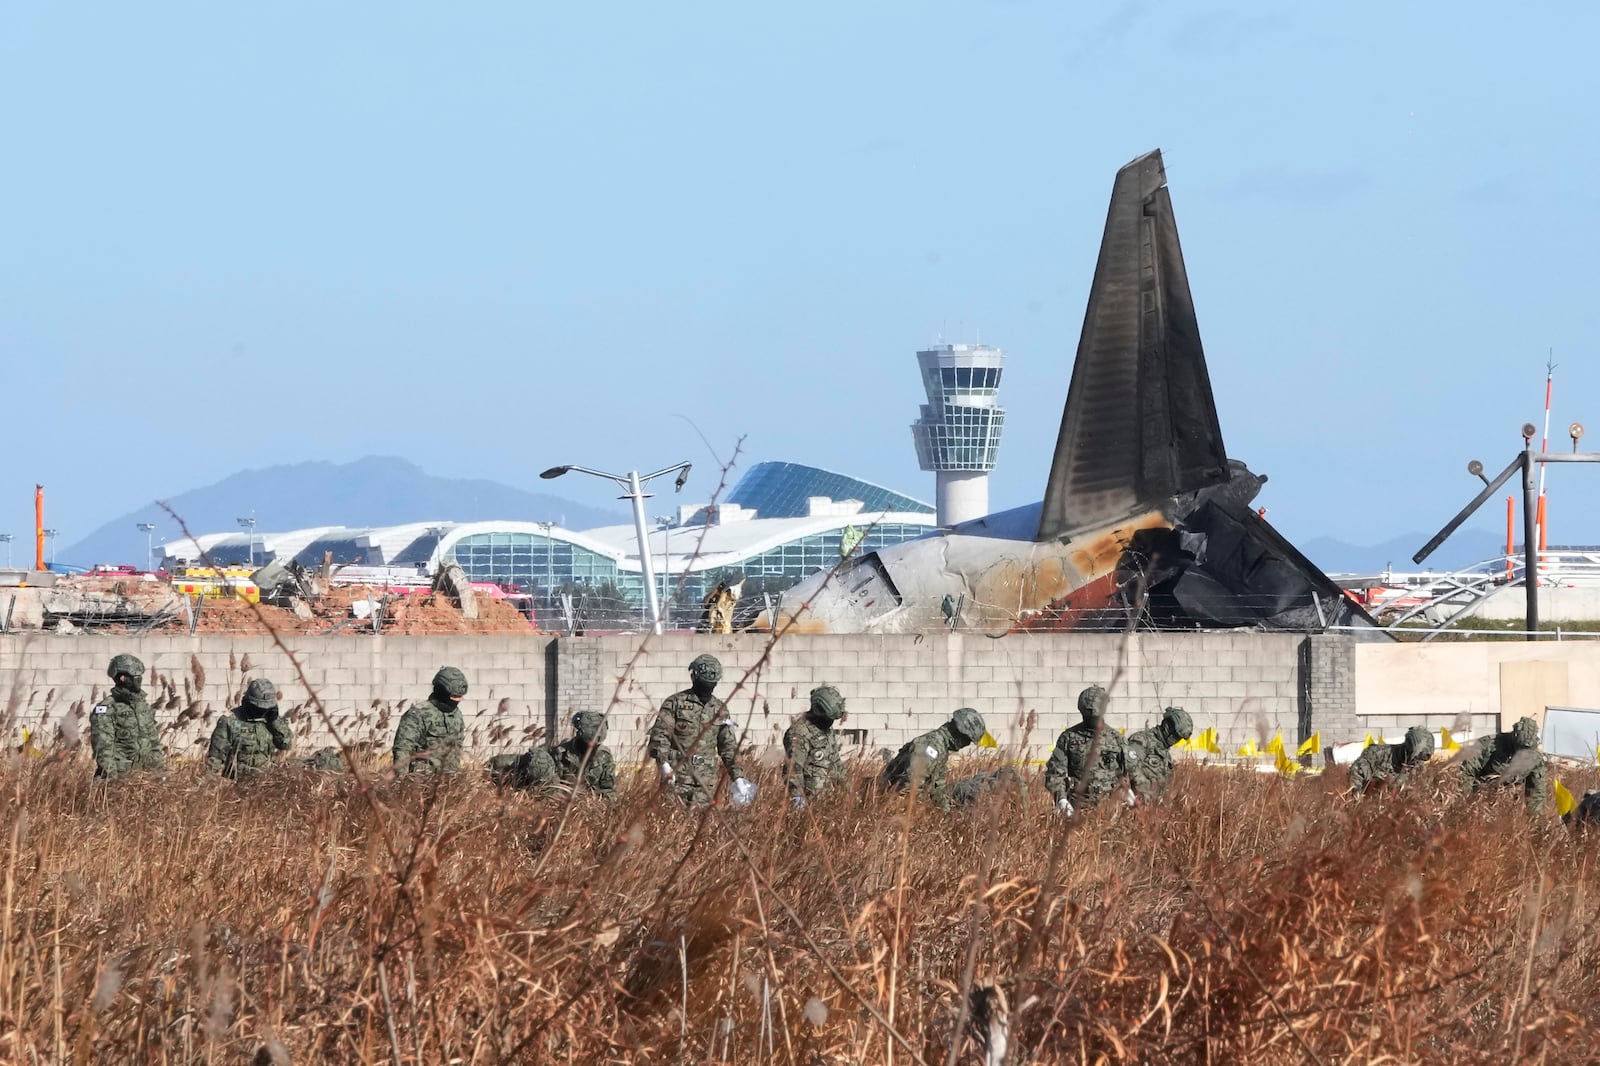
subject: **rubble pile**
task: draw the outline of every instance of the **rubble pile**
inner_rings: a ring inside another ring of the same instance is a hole
[[[63,578],[50,588],[20,587],[0,588],[0,631],[74,631],[167,633],[190,631],[200,633],[281,634],[533,634],[537,630],[524,615],[507,602],[479,595],[469,607],[476,617],[468,617],[460,602],[445,592],[400,594],[363,586],[333,587],[307,598],[288,596],[256,604],[230,596],[185,596],[160,581],[85,575]]]

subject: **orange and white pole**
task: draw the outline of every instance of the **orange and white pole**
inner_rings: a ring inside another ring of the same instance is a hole
[[[1506,571],[1508,582],[1511,578],[1514,570],[1515,540],[1515,501],[1513,496],[1507,496],[1506,501],[1507,512],[1506,527]]]
[[[1539,570],[1543,573],[1546,563],[1543,554],[1546,548],[1547,538],[1547,510],[1545,484],[1546,464],[1541,462],[1539,472],[1536,519],[1537,535],[1537,546],[1539,553]],[[1543,436],[1541,446],[1541,453],[1548,453],[1548,445],[1554,363],[1552,351],[1551,357],[1547,358],[1547,374]]]
[[[36,484],[35,508],[36,512],[36,557],[35,570],[42,571],[46,570],[45,555],[45,530],[43,518],[44,498],[44,491],[42,485]]]

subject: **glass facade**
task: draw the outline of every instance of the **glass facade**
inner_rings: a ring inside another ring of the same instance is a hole
[[[921,406],[920,419],[911,426],[920,467],[925,470],[987,472],[995,467],[1004,423],[1004,409],[999,405],[997,391],[1002,377],[1004,352],[994,347],[949,345],[917,353],[928,403]]]
[[[635,570],[621,569],[611,557],[562,540],[524,532],[490,532],[463,537],[447,551],[471,579],[513,586],[536,594],[538,609],[554,619],[560,593],[570,594],[582,623],[595,628],[633,628],[640,624],[643,600],[642,574]],[[659,594],[665,581],[663,601],[674,626],[693,625],[705,596],[721,580],[744,580],[746,599],[758,604],[763,593],[777,595],[813,572],[835,566],[846,553],[857,555],[925,535],[930,527],[918,524],[865,522],[798,538],[724,566],[656,577]]]
[[[866,513],[894,512],[932,514],[935,509],[931,505],[894,491],[842,474],[799,464],[783,462],[762,462],[747,471],[727,496],[725,502],[756,511],[759,518],[781,518],[804,517],[808,515],[808,498],[821,496],[840,501],[853,499],[862,501]]]
[[[996,465],[1005,412],[997,407],[970,407],[945,404],[936,417],[928,413],[930,408],[923,406],[924,418],[911,426],[920,468],[933,471],[990,471]]]
[[[537,533],[515,532],[494,532],[469,535],[457,541],[449,553],[471,580],[513,585],[529,590],[547,591],[573,585],[614,585],[635,598],[641,594],[642,581],[640,573],[620,570],[612,558],[557,538],[549,538]]]
[[[869,526],[866,522],[859,527],[850,527],[798,538],[748,558],[730,568],[750,577],[783,577],[792,585],[817,570],[833,568],[847,553],[843,548],[850,544],[849,553],[860,554],[899,544],[928,533],[928,526],[884,522]],[[702,595],[714,583],[697,574],[690,579],[702,578]]]
[[[294,556],[294,560],[304,567],[313,569],[322,565],[327,554],[332,553],[332,563],[336,565],[348,564],[359,565],[383,565],[386,561],[368,544],[368,531],[343,530],[314,540]]]

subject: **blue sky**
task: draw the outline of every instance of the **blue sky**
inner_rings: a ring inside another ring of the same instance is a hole
[[[65,544],[114,515],[255,465],[397,453],[436,473],[527,485],[558,461],[618,469],[694,459],[700,495],[712,488],[710,455],[681,414],[697,422],[724,456],[743,433],[747,459],[783,458],[833,467],[932,498],[932,477],[917,470],[908,429],[920,400],[913,351],[940,336],[1005,346],[1008,426],[991,492],[996,509],[1038,499],[1050,459],[1113,173],[1134,155],[1163,148],[1229,454],[1272,476],[1262,501],[1285,533],[1369,542],[1437,527],[1474,493],[1467,458],[1500,468],[1542,403],[1545,352],[1556,351],[1556,421],[1600,420],[1596,277],[1595,9],[1589,6],[1338,4],[1336,16],[1269,4],[896,3],[551,5],[8,5],[0,15],[0,139],[6,148],[6,226],[0,245],[0,349],[9,396],[0,480],[0,530],[28,531],[34,481],[44,482]],[[1552,475],[1553,540],[1600,543],[1600,487],[1584,469]],[[606,487],[571,478],[562,492],[603,504]]]

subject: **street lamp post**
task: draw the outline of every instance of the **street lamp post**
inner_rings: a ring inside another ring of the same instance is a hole
[[[3,542],[6,546],[7,559],[6,564],[7,569],[12,568],[12,550],[11,546],[13,539],[13,534],[9,533],[4,533],[0,535],[0,542]]]
[[[152,523],[141,522],[136,524],[136,528],[141,531],[146,533],[147,539],[147,572],[154,572],[153,559],[153,531],[156,526]]]
[[[542,529],[545,540],[546,568],[546,584],[544,588],[546,595],[546,606],[554,610],[556,595],[553,585],[553,543],[551,536],[555,523],[547,521],[534,523]]]
[[[247,517],[239,517],[237,521],[240,527],[247,530],[248,538],[248,553],[249,565],[253,568],[255,563],[254,554],[254,530],[257,520],[254,515]]]
[[[669,620],[671,616],[670,607],[671,600],[670,583],[670,545],[671,517],[659,517],[655,519],[656,527],[663,532],[664,537],[662,587],[662,597],[663,609]]]
[[[631,500],[636,534],[641,560],[643,583],[653,632],[659,636],[663,631],[661,610],[655,587],[653,569],[645,523],[644,500],[648,497],[642,490],[643,485],[656,478],[676,471],[675,491],[682,491],[692,465],[684,461],[642,476],[635,470],[623,475],[609,473],[574,465],[558,466],[542,471],[541,479],[553,479],[573,471],[603,478],[615,482],[627,490],[620,498]]]

